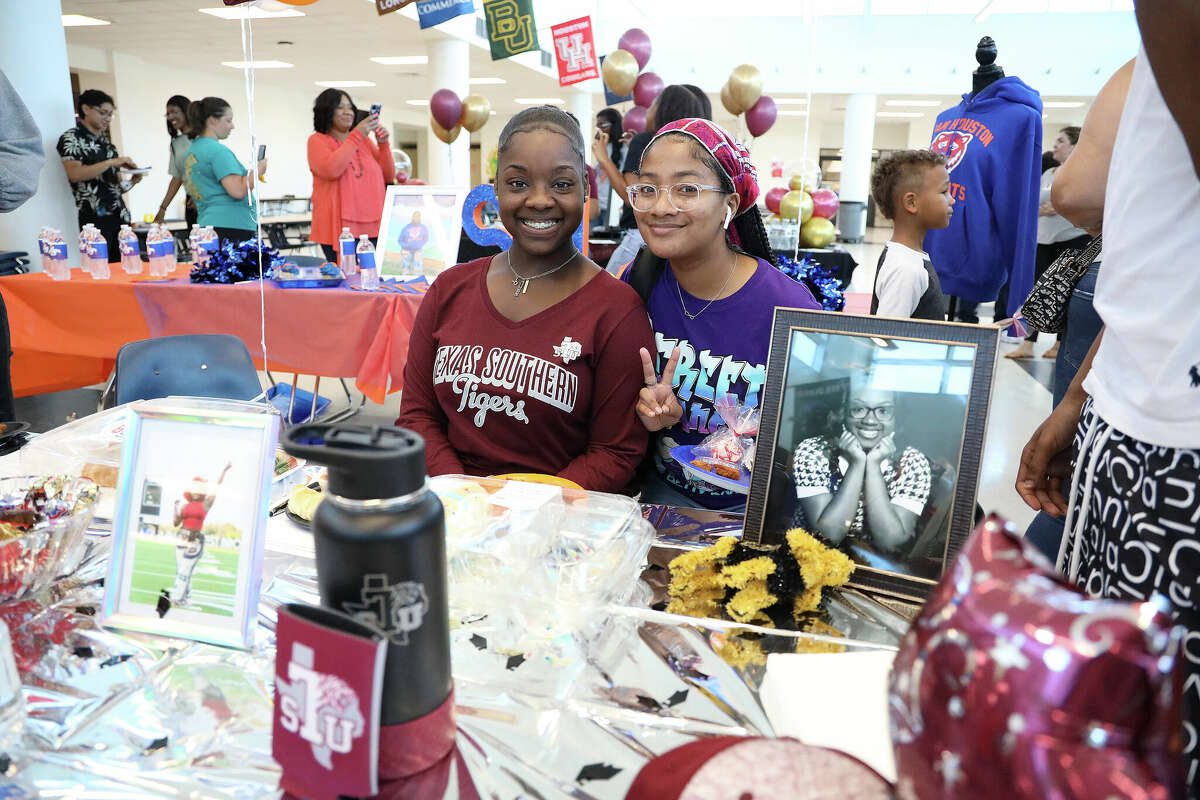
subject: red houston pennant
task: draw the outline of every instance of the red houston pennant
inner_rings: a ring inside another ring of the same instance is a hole
[[[598,64],[595,52],[592,24],[590,18],[586,16],[551,27],[558,67],[560,86],[567,86],[599,77]]]

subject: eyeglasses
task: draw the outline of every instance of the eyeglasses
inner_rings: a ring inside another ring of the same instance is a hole
[[[849,407],[848,411],[851,418],[855,420],[862,420],[872,413],[877,421],[884,422],[891,421],[894,417],[895,411],[894,406],[889,405],[885,406],[873,407],[858,405],[854,405]]]
[[[701,185],[689,182],[682,182],[666,187],[645,183],[639,183],[628,186],[627,190],[630,203],[634,210],[643,213],[651,211],[658,201],[659,192],[666,190],[668,202],[678,211],[686,212],[695,208],[704,190],[728,194],[722,187]]]

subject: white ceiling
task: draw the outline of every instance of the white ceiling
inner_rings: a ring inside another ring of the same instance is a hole
[[[730,0],[534,0],[542,48],[550,48],[550,24],[590,14],[596,28],[596,50],[608,52],[626,27],[639,24],[649,32],[656,49],[650,67],[670,82],[694,82],[709,90],[721,120],[718,87],[733,66],[745,61],[761,65],[769,92],[782,98],[824,88],[813,97],[813,122],[841,120],[847,91],[879,91],[880,110],[924,112],[928,121],[970,87],[974,42],[988,32],[1000,43],[1000,62],[1013,74],[1020,74],[1050,99],[1088,101],[1115,65],[1128,58],[1129,31],[1136,37],[1128,0],[945,0],[814,0],[818,52],[809,65],[808,0],[738,0],[732,13]],[[501,115],[515,112],[517,97],[566,97],[552,71],[541,68],[533,55],[493,63],[484,42],[471,36],[473,19],[458,19],[456,28],[419,29],[413,8],[379,17],[371,0],[323,0],[297,8],[305,16],[253,22],[254,58],[292,62],[294,68],[256,72],[259,84],[318,89],[316,80],[373,80],[378,87],[351,90],[359,102],[421,100],[431,94],[429,66],[385,66],[368,61],[371,56],[425,55],[428,43],[448,36],[446,29],[472,40],[471,76],[505,78],[507,84],[475,87]],[[242,60],[240,23],[198,13],[197,8],[219,5],[221,0],[62,0],[63,11],[112,21],[108,26],[67,28],[67,43],[136,54],[149,62],[234,73],[219,62]],[[884,101],[902,97],[939,100],[939,107],[927,109],[885,108]],[[1048,112],[1048,123],[1079,123],[1087,107]],[[1074,90],[1069,94],[1053,94],[1055,83]],[[905,41],[916,30],[933,39]],[[803,117],[785,117],[784,123],[803,122]],[[880,118],[883,124],[910,120]]]

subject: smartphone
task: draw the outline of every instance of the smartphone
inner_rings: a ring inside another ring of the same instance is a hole
[[[378,103],[371,105],[370,113],[378,117],[382,109],[382,105]]]
[[[261,161],[265,158],[266,154],[266,145],[260,145],[258,151],[258,155],[257,160]]]

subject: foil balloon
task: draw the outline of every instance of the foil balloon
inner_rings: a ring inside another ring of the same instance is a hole
[[[628,30],[623,34],[618,43],[618,48],[632,54],[636,60],[639,72],[645,68],[650,59],[652,50],[651,44],[648,34],[640,28],[633,28]]]
[[[728,112],[736,117],[742,113],[745,109],[741,108],[735,101],[731,92],[730,84],[727,82],[722,88],[720,97],[723,106]]]
[[[640,106],[634,106],[624,115],[622,124],[625,131],[631,131],[636,133],[645,132],[647,123],[647,113],[648,109]]]
[[[1130,603],[1089,598],[1056,574],[1048,560],[994,516],[977,528],[932,592],[902,642],[890,678],[889,709],[898,777],[897,794],[904,800],[1001,800],[1138,798],[1148,800],[1186,797],[1180,711],[1185,661],[1179,634],[1163,602]]]
[[[815,189],[810,192],[813,204],[813,216],[828,219],[832,219],[837,212],[839,207],[839,199],[836,193],[829,189]]]
[[[762,94],[763,86],[763,78],[758,68],[747,64],[743,64],[734,69],[729,79],[730,95],[743,112],[753,107]]]
[[[788,189],[779,187],[771,189],[767,192],[764,198],[765,204],[768,209],[774,215],[780,215],[781,211],[781,202],[784,196],[788,193]]]
[[[622,97],[631,94],[636,82],[639,70],[638,63],[634,56],[626,50],[619,49],[612,52],[605,60],[602,68],[604,84],[615,94]]]
[[[665,87],[663,79],[653,72],[647,72],[639,75],[634,86],[633,95],[635,104],[648,109]]]
[[[775,102],[770,96],[762,95],[751,108],[746,111],[746,123],[751,136],[758,137],[766,133],[774,124],[777,118],[778,109]]]
[[[833,242],[836,236],[836,229],[830,220],[819,217],[812,217],[802,224],[800,231],[800,241],[803,246],[813,248],[824,248]]]
[[[432,129],[437,137],[442,141],[448,144],[453,143],[458,137],[462,129],[460,125],[456,124],[451,128],[448,129],[440,125],[437,120],[431,118],[430,123]]]
[[[781,199],[779,213],[781,217],[791,220],[797,220],[803,223],[811,219],[813,206],[811,196],[805,191],[792,190],[786,193]]]
[[[433,94],[430,101],[430,112],[434,120],[444,129],[450,129],[458,125],[463,111],[463,103],[456,93],[448,89],[440,89]]]
[[[458,123],[469,132],[475,132],[481,129],[490,119],[490,104],[488,100],[480,95],[470,95],[462,100],[462,111]]]

